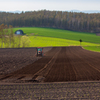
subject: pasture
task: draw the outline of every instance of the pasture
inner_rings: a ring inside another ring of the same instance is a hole
[[[96,44],[100,43],[100,37],[98,36],[95,35],[97,34],[92,33],[78,32],[65,30],[59,29],[46,28],[32,27],[19,27],[21,28],[16,28],[12,29],[14,30],[14,32],[19,29],[23,30],[25,34],[26,32],[27,35],[31,35],[31,33],[34,33],[34,35],[45,37],[62,38],[61,39],[75,40],[78,41],[81,39],[83,40],[83,42],[98,43]]]
[[[30,43],[30,47],[34,46],[35,47],[40,47],[38,46],[43,47],[49,47],[54,46],[52,47],[65,46],[80,46],[80,42],[78,41],[65,39],[59,38],[48,37],[36,36],[29,36],[29,38],[31,42]],[[84,42],[82,42],[81,45],[84,46],[99,46],[99,44]]]
[[[97,37],[95,33],[79,32],[65,30],[59,29],[48,28],[32,27],[19,27],[21,28],[16,28],[12,29],[14,30],[14,32],[19,29],[22,29],[24,32],[25,33],[30,36],[29,37],[29,38],[31,42],[30,43],[30,47],[39,47],[37,46],[45,47],[50,46],[48,47],[53,46],[80,46],[80,44],[79,40],[82,39],[83,43],[82,41],[81,46],[84,46],[82,47],[88,50],[96,51],[100,51],[99,49],[100,47],[99,48],[100,44],[100,38],[98,35]]]
[[[15,37],[16,40],[14,45],[10,46],[11,48],[15,47],[13,48],[19,48],[19,43],[18,45],[19,41],[18,43],[19,40],[20,42],[20,47],[50,47],[54,46],[52,47],[65,46],[84,46],[82,47],[88,50],[96,51],[100,51],[99,49],[100,47],[99,48],[100,44],[100,37],[93,33],[78,32],[65,30],[61,29],[48,28],[32,27],[20,27],[18,28],[13,28],[13,33],[17,30],[21,29],[22,30],[23,30],[26,35],[27,36],[23,36],[22,35],[21,40],[18,39],[18,36],[17,38]],[[5,46],[8,44],[3,44],[3,48],[9,48],[9,46]],[[80,44],[79,40],[82,39],[83,42]],[[24,44],[25,42],[26,44],[26,45]],[[1,42],[0,44],[1,46]]]

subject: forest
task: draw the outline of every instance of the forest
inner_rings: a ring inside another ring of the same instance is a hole
[[[42,10],[38,11],[29,11],[23,12],[19,14],[20,13],[12,13],[4,12],[0,12],[0,24],[4,24],[8,26],[11,25],[14,27],[45,27],[56,28],[68,30],[74,31],[87,32],[96,33],[100,33],[100,13],[94,13],[90,14],[86,13],[83,13],[79,12],[81,13],[62,11],[53,11],[45,10]]]

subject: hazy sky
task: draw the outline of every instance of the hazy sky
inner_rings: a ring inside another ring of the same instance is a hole
[[[76,10],[81,10],[79,11],[88,10],[100,10],[100,0],[0,0],[0,11],[14,11],[18,10],[23,11],[27,11],[42,10],[44,9],[49,10],[59,10],[63,11]]]

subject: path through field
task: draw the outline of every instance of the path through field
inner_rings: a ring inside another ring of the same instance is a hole
[[[82,47],[54,47],[42,58],[29,65],[26,66],[18,70],[6,75],[2,75],[0,79],[0,82],[12,82],[16,83],[17,82],[21,83],[26,82],[58,82],[75,81],[85,81],[100,80],[100,53],[93,52],[82,49]]]

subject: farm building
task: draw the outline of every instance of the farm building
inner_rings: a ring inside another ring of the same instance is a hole
[[[14,33],[17,35],[24,35],[24,32],[22,30],[18,30]]]

